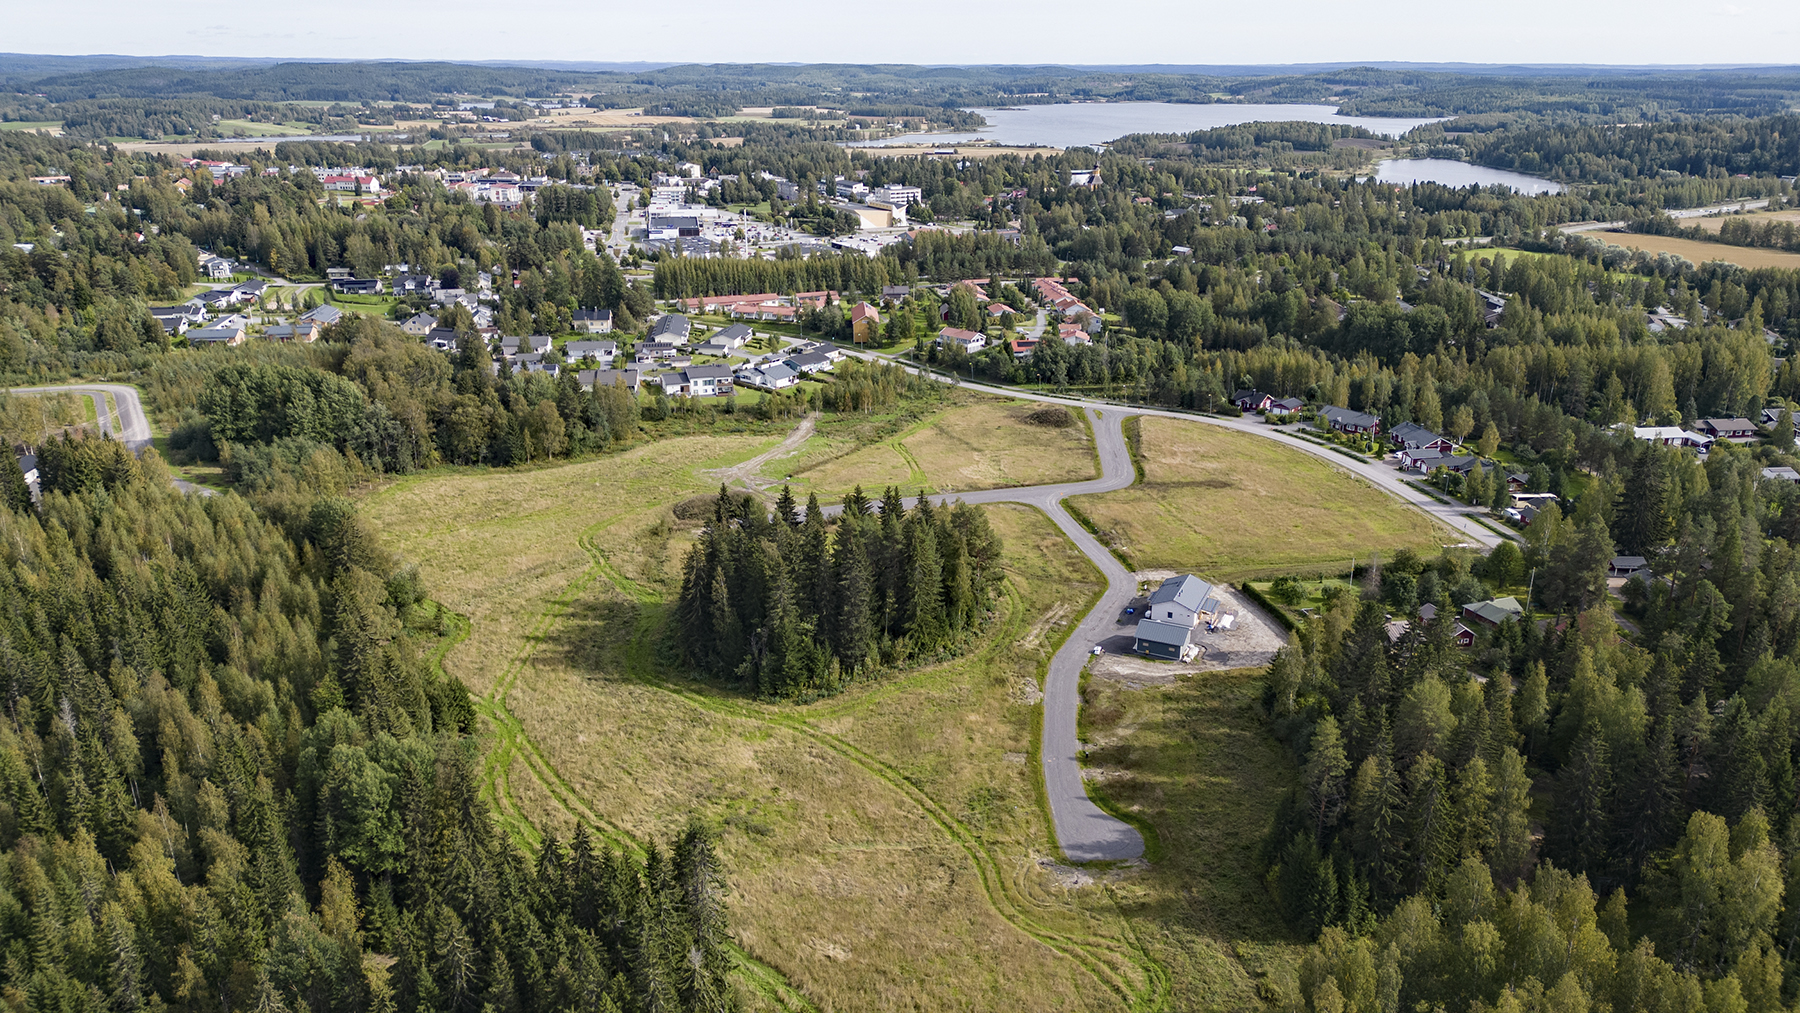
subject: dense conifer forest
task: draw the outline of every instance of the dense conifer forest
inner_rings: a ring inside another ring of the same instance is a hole
[[[421,599],[416,574],[391,555],[341,498],[269,497],[260,510],[238,495],[182,496],[154,456],[87,452],[88,439],[45,456],[59,463],[40,509],[12,502],[0,516],[0,654],[5,668],[0,740],[0,988],[18,1010],[704,1010],[730,1008],[722,881],[709,832],[699,825],[640,854],[599,845],[582,829],[567,848],[550,838],[534,860],[499,834],[475,783],[474,714],[466,690],[422,662],[422,647],[450,629],[436,607]]]
[[[821,696],[883,669],[951,654],[982,624],[999,580],[1002,546],[981,511],[965,504],[934,508],[924,496],[908,511],[898,490],[890,487],[878,504],[869,502],[858,489],[845,497],[833,527],[814,496],[801,512],[785,487],[772,517],[748,498],[721,491],[701,538],[685,558],[674,633],[687,660],[702,671],[734,679],[764,697]]]

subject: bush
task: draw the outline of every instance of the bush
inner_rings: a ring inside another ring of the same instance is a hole
[[[1281,604],[1290,607],[1296,606],[1305,599],[1304,587],[1298,579],[1291,575],[1284,575],[1275,579],[1269,590],[1270,597]]]
[[[1074,415],[1068,408],[1060,405],[1045,405],[1024,416],[1024,421],[1029,424],[1053,428],[1069,428],[1077,424]]]

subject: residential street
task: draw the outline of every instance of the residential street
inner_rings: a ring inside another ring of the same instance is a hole
[[[1130,860],[1142,857],[1144,841],[1133,827],[1105,813],[1087,797],[1082,777],[1077,729],[1080,678],[1093,647],[1107,636],[1112,619],[1136,593],[1137,581],[1096,538],[1072,518],[1060,501],[1069,496],[1122,490],[1134,483],[1135,473],[1122,432],[1122,420],[1132,412],[1089,407],[1088,411],[1102,468],[1101,478],[1081,482],[939,494],[926,497],[936,504],[1020,503],[1041,509],[1107,578],[1107,588],[1099,602],[1081,621],[1051,660],[1044,687],[1041,760],[1056,838],[1069,861]],[[828,517],[840,513],[843,508],[836,504],[823,508]],[[910,508],[919,499],[913,496],[904,502]]]
[[[141,405],[140,395],[136,388],[122,384],[88,383],[82,384],[8,388],[6,392],[12,394],[73,393],[86,394],[93,399],[101,430],[124,442],[135,454],[151,444],[151,431]],[[111,394],[117,407],[117,417],[113,416],[106,407],[105,394]]]
[[[1295,427],[1277,427],[1264,423],[1260,417],[1228,418],[1132,405],[1121,405],[1093,399],[1045,394],[958,379],[959,386],[998,396],[1082,408],[1106,407],[1121,412],[1120,416],[1141,415],[1176,419],[1218,426],[1279,442],[1284,445],[1312,455],[1364,479],[1380,489],[1429,514],[1466,537],[1469,543],[1488,549],[1500,543],[1502,536],[1472,519],[1476,511],[1459,504],[1440,502],[1412,487],[1395,468],[1381,462],[1359,459],[1291,435]],[[845,350],[847,354],[899,364],[916,374],[919,369],[898,359],[895,355]],[[969,497],[982,495],[976,492],[963,497],[970,502],[1012,501],[1007,498],[996,500],[976,500]],[[953,382],[941,372],[930,374],[942,382]]]

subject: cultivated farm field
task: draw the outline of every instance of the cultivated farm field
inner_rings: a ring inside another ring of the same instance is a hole
[[[1267,440],[1195,422],[1144,416],[1141,443],[1144,482],[1118,492],[1069,499],[1136,568],[1187,570],[1214,580],[1235,580],[1249,575],[1347,561],[1352,554],[1389,553],[1404,546],[1427,551],[1459,539],[1420,512],[1319,459]]]
[[[1666,252],[1683,257],[1697,264],[1718,260],[1753,269],[1767,267],[1794,269],[1800,267],[1800,254],[1770,249],[1745,247],[1673,237],[1619,233],[1595,232],[1590,234],[1612,245],[1643,250],[1651,253]],[[1703,225],[1709,219],[1698,219],[1695,223]]]
[[[1209,853],[1122,870],[1078,870],[1057,864],[1036,785],[1034,743],[1042,665],[1100,588],[1097,573],[1039,512],[1010,504],[983,508],[1006,543],[1006,588],[979,642],[965,655],[806,705],[765,703],[684,676],[663,631],[693,526],[676,518],[671,506],[717,489],[715,470],[774,447],[785,433],[772,426],[762,432],[672,439],[599,460],[519,472],[446,471],[400,482],[367,498],[363,510],[420,569],[433,597],[469,619],[469,636],[445,655],[444,668],[471,686],[486,722],[485,784],[515,842],[536,848],[547,831],[566,839],[578,819],[619,847],[666,835],[695,813],[722,826],[733,936],[746,951],[745,992],[752,1008],[801,1008],[792,989],[823,1010],[1095,1010],[1164,1005],[1177,996],[1221,1009],[1255,1007],[1259,986],[1282,990],[1298,950],[1278,924],[1222,911],[1265,908],[1259,883],[1232,859],[1209,888],[1216,862]],[[1150,821],[1196,819],[1223,792],[1238,796],[1226,833],[1257,835],[1291,777],[1279,757],[1261,774],[1230,764],[1200,780],[1160,770],[1139,794],[1123,779],[1111,788]],[[1108,730],[1109,749],[1171,749],[1165,727],[1129,724]],[[1254,723],[1233,733],[1259,756],[1274,745]],[[1170,825],[1165,840],[1188,842],[1191,832]]]

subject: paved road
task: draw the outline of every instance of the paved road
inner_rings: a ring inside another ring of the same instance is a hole
[[[1761,199],[1706,206],[1697,208],[1666,210],[1667,217],[1678,220],[1699,218],[1717,214],[1756,210],[1766,208],[1770,202],[1766,199]],[[1625,229],[1629,223],[1625,221],[1609,221],[1605,222],[1588,222],[1557,226],[1562,232],[1571,234],[1585,232],[1619,230]]]
[[[1131,405],[1117,405],[1095,399],[1050,395],[958,379],[959,386],[998,396],[1081,408],[1104,407],[1130,415],[1141,415],[1182,420],[1217,426],[1276,441],[1288,447],[1312,455],[1370,482],[1377,488],[1433,516],[1473,544],[1489,549],[1504,539],[1519,540],[1511,535],[1501,536],[1474,519],[1481,511],[1457,504],[1438,501],[1414,488],[1396,469],[1384,463],[1351,457],[1330,448],[1292,436],[1297,427],[1278,427],[1266,424],[1260,417],[1226,418]],[[850,355],[900,364],[914,373],[920,370],[887,354],[844,350]],[[935,380],[950,382],[942,373],[930,373]],[[989,502],[997,500],[967,500],[971,502]]]
[[[931,495],[926,498],[941,506],[960,501],[968,504],[1020,503],[1041,509],[1105,576],[1108,585],[1099,602],[1081,622],[1050,661],[1044,687],[1041,760],[1056,839],[1066,856],[1072,861],[1133,860],[1143,856],[1144,842],[1136,829],[1099,809],[1087,796],[1081,773],[1077,727],[1080,677],[1093,646],[1110,634],[1115,619],[1136,593],[1137,581],[1100,542],[1068,513],[1061,501],[1070,496],[1117,491],[1134,483],[1135,471],[1122,431],[1122,420],[1135,411],[1087,408],[1101,464],[1101,477],[1087,481]],[[827,517],[841,513],[841,504],[822,508]],[[910,497],[904,502],[910,510],[919,497]]]
[[[7,394],[81,393],[93,398],[101,430],[120,440],[135,454],[139,454],[152,443],[151,431],[142,407],[140,395],[135,387],[119,384],[94,383],[32,387],[9,388]],[[210,496],[215,494],[215,490],[197,485],[184,479],[173,479],[173,485],[182,492]],[[104,394],[112,394],[117,413],[108,413]]]
[[[7,389],[10,394],[84,393],[93,399],[101,430],[124,442],[135,454],[151,444],[151,431],[141,405],[140,393],[134,387],[118,384],[95,383],[31,387],[18,387]],[[111,394],[117,407],[116,418],[107,408],[104,394]]]

